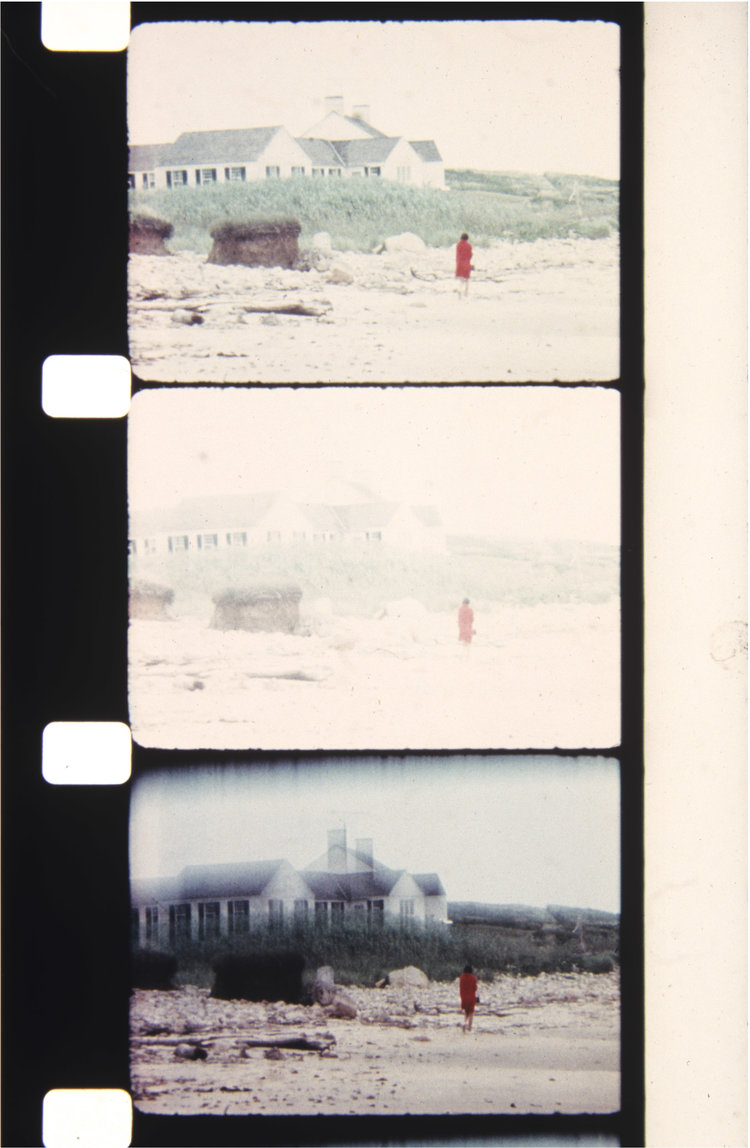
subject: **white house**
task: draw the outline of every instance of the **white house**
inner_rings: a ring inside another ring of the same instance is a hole
[[[173,879],[131,881],[132,926],[134,941],[149,947],[170,947],[187,940],[208,941],[249,933],[254,923],[278,925],[313,922],[321,928],[358,918],[376,928],[388,920],[406,925],[447,920],[447,896],[437,873],[411,874],[403,869],[391,869],[374,859],[372,838],[357,839],[354,850],[347,847],[345,829],[328,831],[328,850],[302,870],[295,870],[287,860],[187,866]]]
[[[273,545],[308,544],[375,544],[400,549],[441,553],[446,551],[445,534],[437,508],[388,502],[382,500],[341,505],[298,502],[280,492],[263,492],[249,495],[189,497],[168,510],[130,513],[130,553],[138,557],[170,553],[199,552]]]
[[[296,139],[282,126],[182,133],[174,142],[154,145],[130,145],[129,154],[128,187],[138,190],[166,189],[295,177],[382,178],[418,186],[445,188],[444,164],[434,140],[410,141],[400,136],[388,137],[369,123],[369,108],[359,105],[352,116],[344,115],[342,97],[327,97],[327,115]]]

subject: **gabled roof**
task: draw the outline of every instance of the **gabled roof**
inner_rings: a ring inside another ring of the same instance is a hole
[[[426,874],[412,874],[413,878],[419,886],[423,893],[427,896],[445,895],[445,890],[437,873],[428,873]]]
[[[347,506],[340,506],[335,508],[346,530],[375,529],[386,525],[392,519],[398,508],[398,503],[379,502],[368,504],[355,504]]]
[[[129,171],[149,171],[164,164],[163,157],[168,154],[171,144],[153,144],[149,145],[132,145],[129,149]]]
[[[371,871],[345,874],[330,873],[323,871],[303,871],[304,879],[318,900],[332,900],[353,901],[366,899],[372,897],[383,897],[388,896],[399,878],[406,871],[379,868]]]
[[[282,859],[270,861],[187,866],[178,874],[177,881],[182,899],[191,899],[201,897],[247,897],[260,895],[280,867],[286,863]]]
[[[410,145],[424,162],[428,162],[443,161],[436,144],[433,140],[413,141],[408,141]]]
[[[315,138],[311,139],[301,137],[295,140],[309,157],[314,164],[322,166],[342,166],[344,160],[330,141]]]
[[[373,137],[380,137],[385,138],[385,134],[381,132],[363,119],[355,116],[348,116],[338,113],[340,117],[353,125],[366,132]]]
[[[323,504],[298,504],[298,508],[310,522],[311,526],[317,529],[340,533],[345,528],[340,516],[334,507]]]
[[[283,129],[279,126],[257,128],[191,132],[182,133],[171,147],[168,157],[168,164],[184,163],[194,164],[217,162],[251,162],[259,159],[274,136]]]
[[[399,142],[399,138],[380,136],[370,139],[340,140],[331,141],[348,166],[360,164],[376,163],[385,161]]]
[[[442,527],[442,520],[437,508],[430,506],[411,506],[409,509],[422,524],[427,527]]]
[[[218,527],[232,529],[250,528],[257,524],[279,497],[276,492],[262,492],[257,494],[216,496],[198,496],[184,499],[174,507],[131,514],[130,529],[131,536],[188,531],[214,530]]]

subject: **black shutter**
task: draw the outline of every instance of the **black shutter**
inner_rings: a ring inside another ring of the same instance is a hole
[[[167,188],[171,188],[172,184],[171,177],[171,173],[172,172],[168,171],[166,172],[166,176]]]
[[[201,174],[200,169],[195,169],[196,185],[200,185],[201,183]]]
[[[223,170],[225,170],[225,178],[228,182],[230,179],[230,169],[231,168],[227,167]]]

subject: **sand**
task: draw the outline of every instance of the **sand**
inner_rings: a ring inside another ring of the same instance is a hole
[[[307,636],[212,630],[198,618],[178,618],[168,621],[132,620],[129,630],[129,720],[135,741],[144,746],[170,748],[309,749],[451,749],[612,747],[619,743],[619,603],[613,600],[599,604],[510,606],[482,614],[477,636],[468,650],[457,641],[454,615],[427,614],[411,628],[387,619],[334,618],[329,632]]]
[[[534,1113],[610,1113],[619,1110],[619,974],[542,974],[536,977],[501,977],[480,986],[480,1002],[471,1034],[462,1031],[457,984],[433,984],[423,989],[345,989],[358,1007],[357,1019],[343,1020],[328,1017],[322,1007],[212,1000],[208,990],[188,986],[173,992],[135,990],[131,1006],[131,1088],[136,1109],[149,1113],[175,1114],[354,1115]],[[282,1051],[278,1059],[267,1059],[262,1048],[242,1049],[242,1039],[302,1036],[314,1039],[333,1037],[329,1053]],[[209,1052],[206,1061],[187,1061],[175,1058],[174,1045],[178,1037],[200,1041]]]
[[[335,253],[310,271],[211,266],[204,255],[182,252],[166,257],[131,254],[129,261],[129,337],[134,374],[148,381],[296,383],[599,381],[616,379],[619,374],[619,249],[616,237],[605,239],[540,240],[522,245],[500,240],[490,248],[476,248],[468,300],[455,292],[453,249],[427,249],[420,253]],[[244,307],[304,305],[316,311],[315,317],[248,312]],[[352,283],[330,283],[332,268],[342,268]],[[192,314],[203,321],[187,325]]]

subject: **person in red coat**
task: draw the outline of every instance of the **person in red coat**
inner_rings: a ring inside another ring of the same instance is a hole
[[[459,987],[461,1006],[466,1018],[463,1027],[464,1031],[471,1031],[474,1012],[478,999],[477,993],[478,985],[477,979],[470,965],[466,965],[459,981]]]
[[[468,598],[465,598],[458,612],[459,641],[469,646],[475,633],[473,626],[474,620],[474,614]]]
[[[472,269],[472,247],[468,240],[468,234],[463,233],[456,247],[456,270],[455,274],[458,281],[457,288],[459,295],[461,294],[461,286],[463,283],[463,295],[467,296],[470,274]]]

